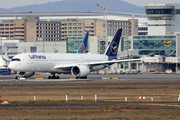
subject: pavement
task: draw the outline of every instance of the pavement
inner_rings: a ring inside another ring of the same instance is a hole
[[[155,74],[145,73],[143,74],[127,74],[123,75],[125,74],[115,75],[88,75],[87,79],[78,79],[78,81],[91,80],[100,80],[109,79],[113,80],[111,79],[118,80],[159,80],[180,79],[180,74]],[[47,73],[43,73],[39,75],[35,75],[29,78],[23,79],[21,80],[24,81],[77,81],[77,79],[71,75],[59,75],[60,77],[60,79],[48,79],[48,76],[51,75]],[[20,81],[15,79],[15,74],[11,75],[0,75],[0,81]]]

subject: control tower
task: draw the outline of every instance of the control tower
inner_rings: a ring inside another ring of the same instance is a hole
[[[180,33],[180,4],[171,4],[168,3],[164,4],[147,4],[149,5],[145,6],[146,12],[148,19],[148,35],[174,35],[178,33]]]

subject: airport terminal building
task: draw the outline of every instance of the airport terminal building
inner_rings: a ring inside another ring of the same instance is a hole
[[[180,55],[180,47],[179,49],[180,41],[180,11],[180,4],[148,4],[148,6],[145,6],[146,12],[148,19],[148,35],[144,36],[140,35],[137,36],[135,35],[127,37],[125,41],[129,41],[129,45],[126,46],[131,46],[130,49],[139,51],[136,53],[141,56],[143,55],[150,56],[159,55],[160,57],[161,55],[163,60],[158,63],[161,67],[163,69],[159,69],[160,71],[164,71],[169,67],[169,68],[174,70],[178,69],[178,63],[179,63],[178,59]],[[146,65],[147,69],[148,67],[153,65]],[[170,65],[174,67],[173,68],[168,65],[168,64],[172,64]],[[157,63],[153,63],[156,64],[157,66]]]

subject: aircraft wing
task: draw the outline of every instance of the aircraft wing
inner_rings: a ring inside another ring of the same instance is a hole
[[[108,61],[94,62],[81,63],[69,64],[57,65],[54,67],[55,69],[70,68],[74,66],[81,65],[86,65],[90,67],[88,68],[91,68],[95,66],[102,65],[109,66],[109,64],[119,63],[123,62],[134,61],[142,60],[153,59],[158,59],[156,58],[143,58],[139,59],[130,59],[116,60]]]
[[[143,58],[139,59],[124,59],[120,60],[116,59],[111,61],[107,61],[97,62],[92,62],[88,64],[91,68],[92,67],[98,65],[106,65],[111,64],[124,62],[135,61],[143,60],[154,59],[158,59],[156,58]]]

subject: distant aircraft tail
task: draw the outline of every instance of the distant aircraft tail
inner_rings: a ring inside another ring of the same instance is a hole
[[[7,55],[8,52],[6,52],[5,55],[1,56],[2,60],[3,61],[0,60],[1,61],[1,65],[0,66],[2,66],[7,67],[9,62],[10,62],[11,58],[10,60]]]
[[[112,59],[117,59],[116,55],[117,57],[117,55],[119,44],[122,33],[122,29],[118,29],[116,32],[116,33],[113,38],[111,42],[106,50],[106,52],[104,54],[108,56],[110,61]]]
[[[86,53],[86,49],[88,38],[88,34],[90,33],[87,32],[83,40],[80,45],[79,50],[78,48],[78,53]]]
[[[10,61],[12,59],[9,59],[7,55],[9,53],[7,52],[6,51],[5,55],[2,56],[2,59],[5,61]]]

